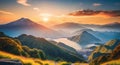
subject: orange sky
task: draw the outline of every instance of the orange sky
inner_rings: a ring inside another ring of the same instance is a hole
[[[120,22],[120,17],[109,17],[104,15],[90,16],[73,16],[65,15],[61,15],[57,16],[59,15],[50,14],[46,13],[47,14],[43,13],[41,14],[39,14],[35,16],[29,15],[31,16],[25,16],[28,18],[40,24],[52,26],[53,25],[62,23],[67,22],[76,22],[84,24],[101,24],[99,25],[104,24],[115,22]],[[8,14],[4,13],[3,15],[0,15],[0,24],[2,24],[10,22],[18,19],[22,17],[23,16],[18,16],[13,14],[7,13]],[[49,20],[45,21],[44,21],[44,18]]]
[[[89,2],[86,0],[85,1],[81,0],[76,0],[72,1],[68,0],[35,0],[37,1],[33,0],[8,0],[4,1],[6,0],[1,0],[0,5],[0,24],[3,24],[8,23],[21,18],[21,17],[25,17],[30,19],[40,24],[46,25],[49,26],[66,22],[75,22],[85,24],[100,24],[98,25],[106,24],[114,22],[120,22],[120,17],[118,13],[117,15],[119,16],[112,17],[102,14],[94,16],[93,15],[89,16],[90,15],[82,16],[75,16],[65,15],[78,10],[91,9],[95,11],[98,10],[98,11],[107,10],[111,11],[112,10],[117,10],[119,9],[119,5],[116,5],[116,1],[104,1],[104,2],[100,0],[101,1],[96,0],[96,1],[89,1]],[[104,6],[106,5],[107,7]],[[97,1],[97,3],[95,2]],[[119,0],[118,2],[120,2]]]

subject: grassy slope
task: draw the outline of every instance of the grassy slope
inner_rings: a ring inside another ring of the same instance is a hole
[[[31,63],[33,65],[40,65],[39,62],[43,64],[43,65],[47,64],[51,65],[55,65],[55,62],[50,60],[45,60],[45,61],[38,59],[32,58],[28,58],[24,57],[11,54],[6,52],[0,51],[0,56],[12,58],[10,59],[18,59],[22,61],[24,63]],[[78,62],[77,64],[77,62],[72,65],[89,65],[86,63],[80,63]],[[57,65],[61,65],[67,62],[58,62]]]
[[[55,61],[47,60],[43,60],[45,61],[38,59],[32,58],[28,58],[24,57],[11,54],[6,52],[0,51],[0,58],[1,56],[4,57],[8,57],[8,58],[21,60],[22,62],[26,64],[29,63],[33,65],[41,65],[38,63],[42,63],[43,65],[47,64],[51,65],[55,65]],[[90,65],[86,63],[81,63],[77,62],[72,64],[75,65]],[[65,65],[63,64],[68,62],[58,62],[57,65]]]
[[[24,63],[31,63],[33,65],[38,65],[40,64],[35,61],[38,61],[44,64],[54,65],[54,61],[46,60],[45,61],[38,59],[31,58],[27,58],[20,56],[15,55],[1,51],[0,52],[0,56],[12,58],[10,59],[19,59],[20,60]]]
[[[114,60],[106,62],[100,65],[120,65],[120,59],[116,60]]]

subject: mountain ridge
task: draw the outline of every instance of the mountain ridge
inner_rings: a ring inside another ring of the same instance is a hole
[[[28,34],[41,37],[52,38],[60,37],[63,35],[61,33],[57,31],[50,28],[48,28],[40,24],[38,24],[27,18],[21,18],[17,20],[9,23],[7,24],[0,25],[0,31],[1,31],[7,34],[8,35],[13,36],[17,36],[21,34]]]

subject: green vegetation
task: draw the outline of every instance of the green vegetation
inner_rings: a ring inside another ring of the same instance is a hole
[[[64,63],[61,65],[71,65],[71,63]]]
[[[41,50],[44,51],[45,55],[46,53],[46,59],[55,60],[57,59],[55,58],[59,58],[65,61],[76,62],[76,61],[80,61],[85,62],[83,59],[83,57],[79,55],[80,56],[70,53],[62,48],[48,41],[43,38],[38,38],[31,35],[22,34],[24,35],[20,35],[17,39],[19,39],[23,46],[24,45],[25,45],[31,48],[36,48]]]
[[[29,47],[25,46],[22,47],[20,41],[19,40],[6,37],[0,37],[0,50],[3,51],[11,53],[17,55],[28,57],[38,58],[45,59],[45,54],[40,50],[33,48],[35,49],[30,49]]]
[[[120,65],[120,59],[116,59],[118,60],[114,60],[106,62],[100,65]]]
[[[105,62],[117,59],[120,59],[120,53],[119,55],[120,51],[120,40],[116,40],[118,39],[109,41],[104,45],[102,45],[98,47],[93,51],[89,57],[90,63],[90,65],[99,65]]]
[[[16,43],[18,42],[16,42],[12,39],[5,37],[1,37],[0,40],[0,49],[1,51],[5,51],[11,53],[18,55],[22,55],[21,51],[22,52],[23,51],[22,47],[18,44]]]
[[[82,58],[84,58],[80,55],[75,55],[75,54],[64,49],[48,41],[43,38],[39,38],[29,35],[22,35],[17,38],[14,38],[6,36],[4,33],[0,33],[0,58],[7,59],[18,59],[22,61],[23,63],[23,65],[46,65],[44,64],[50,65],[54,65],[52,64],[57,63],[58,65],[62,65],[61,64],[59,64],[64,61],[68,62],[66,61],[74,62],[78,61],[85,62]],[[26,58],[24,57],[29,58],[28,60],[24,59]],[[68,64],[67,65],[70,63],[66,63],[64,65]],[[37,60],[33,60],[35,59],[39,59]],[[10,53],[12,54],[7,54]],[[10,55],[13,54],[15,55]],[[34,58],[34,59],[30,59],[33,58]],[[60,63],[58,63],[59,61]],[[28,61],[29,60],[31,61]],[[52,61],[53,60],[55,61]]]
[[[33,65],[30,63],[23,63],[23,65]]]
[[[31,49],[27,46],[23,46],[22,48],[23,48],[25,52],[27,52],[30,57],[38,58],[42,58],[40,59],[44,60],[46,59],[45,56],[44,52],[35,48]]]

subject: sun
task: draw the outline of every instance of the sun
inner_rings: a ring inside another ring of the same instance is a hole
[[[49,20],[49,18],[48,17],[44,17],[41,19],[45,22],[48,22]]]
[[[43,22],[48,22],[53,15],[48,13],[40,13],[39,15],[42,19]]]

